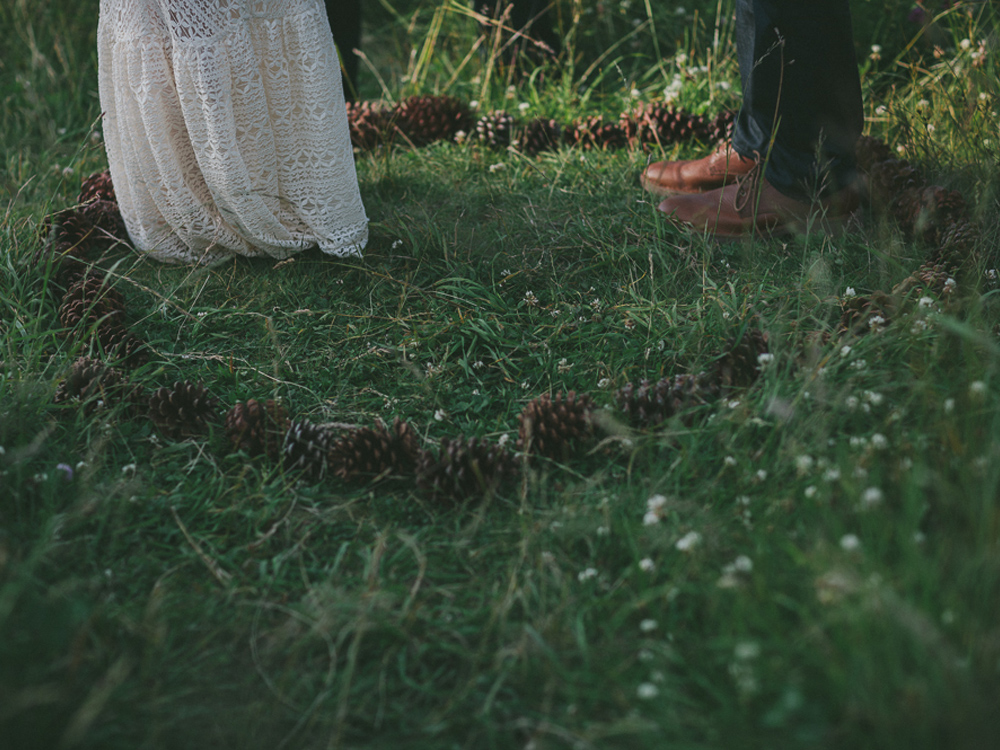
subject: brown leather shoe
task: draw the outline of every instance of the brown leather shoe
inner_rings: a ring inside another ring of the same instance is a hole
[[[740,156],[728,143],[721,146],[709,156],[697,160],[683,161],[666,161],[650,164],[640,177],[642,187],[653,194],[663,196],[677,194],[697,193],[716,189],[732,183],[739,177],[750,172],[756,161]]]
[[[659,204],[659,210],[670,215],[674,221],[718,238],[734,239],[753,235],[777,237],[821,231],[828,234],[839,234],[856,217],[859,201],[856,191],[846,189],[829,197],[811,202],[800,201],[782,194],[763,177],[761,168],[742,177],[738,183],[704,193],[673,196]]]

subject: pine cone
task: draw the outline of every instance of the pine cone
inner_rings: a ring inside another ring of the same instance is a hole
[[[870,171],[869,187],[872,203],[879,208],[891,206],[894,200],[908,190],[922,190],[926,184],[922,177],[908,162],[895,159],[889,159],[874,164]]]
[[[978,228],[968,220],[960,219],[945,225],[939,234],[939,243],[942,255],[947,255],[963,261],[969,257],[980,238]]]
[[[477,142],[493,150],[504,150],[511,144],[513,131],[515,122],[513,117],[505,111],[495,111],[480,117],[475,126],[475,137]]]
[[[170,387],[160,387],[147,400],[147,415],[164,434],[173,439],[191,437],[205,432],[210,424],[216,421],[218,414],[218,400],[212,397],[203,384],[189,381],[177,381]]]
[[[377,102],[362,101],[364,102],[347,102],[347,110],[351,142],[353,147],[360,150],[371,150],[390,139],[394,129],[392,123],[393,116],[391,110],[387,110],[383,105]]]
[[[83,179],[78,200],[79,203],[84,204],[97,200],[118,203],[109,171],[95,173]]]
[[[628,144],[628,138],[626,132],[619,123],[606,123],[602,115],[584,117],[574,122],[563,131],[563,138],[565,143],[570,146],[576,146],[583,149],[588,149],[596,148],[608,150],[624,147]]]
[[[474,124],[474,118],[467,105],[454,97],[446,96],[413,96],[401,103],[396,110],[396,126],[410,141],[414,146],[422,146],[441,140],[452,140],[458,131],[469,132]]]
[[[289,423],[286,409],[274,400],[267,400],[263,404],[251,398],[245,403],[237,403],[225,416],[225,427],[227,434],[235,449],[244,451],[251,456],[265,455],[274,462],[279,458]]]
[[[692,137],[707,135],[709,129],[703,118],[695,117],[681,111],[661,105],[642,103],[631,113],[623,113],[621,120],[623,133],[631,142],[646,146],[663,146]]]
[[[523,152],[530,156],[535,156],[540,153],[557,149],[562,137],[562,129],[557,121],[550,119],[536,118],[528,123],[520,133],[518,137],[518,145]]]
[[[754,383],[760,374],[761,355],[769,354],[768,335],[757,328],[748,328],[739,340],[732,339],[727,343],[726,352],[716,363],[714,370],[715,380],[721,389],[742,388],[748,387]]]
[[[460,502],[477,495],[485,495],[495,491],[505,479],[512,475],[515,464],[513,457],[503,448],[486,440],[476,438],[468,439],[442,439],[439,452],[421,451],[417,468],[417,486],[435,499]]]
[[[570,391],[564,399],[560,391],[555,397],[545,394],[529,402],[519,416],[519,433],[518,448],[531,454],[558,460],[567,460],[579,445],[587,441],[592,435],[591,413],[594,407],[592,399],[588,396]]]
[[[330,464],[334,474],[345,481],[355,481],[387,474],[400,475],[410,474],[414,471],[417,459],[417,437],[408,424],[396,418],[390,430],[380,424],[373,428],[360,428],[350,431],[335,442],[330,452]]]
[[[70,403],[81,404],[88,415],[101,408],[109,408],[119,403],[133,400],[136,390],[121,372],[101,361],[81,356],[72,365],[65,379],[56,390],[54,400],[56,404]]]
[[[123,325],[116,322],[114,323],[103,323],[97,327],[96,336],[107,357],[119,360],[120,364],[132,368],[140,367],[149,361],[149,350],[146,342]]]
[[[333,433],[328,429],[304,420],[292,422],[285,437],[284,450],[284,461],[287,471],[301,471],[308,480],[315,482],[321,481],[326,475],[328,471],[330,453],[334,443]]]
[[[642,428],[654,428],[678,414],[690,414],[684,423],[690,424],[691,419],[690,412],[692,407],[708,403],[718,396],[718,387],[701,375],[680,374],[670,378],[663,378],[654,384],[647,380],[642,380],[637,388],[630,382],[618,390],[615,397],[619,408],[628,418],[633,425]]]
[[[959,191],[950,191],[940,186],[933,185],[926,188],[922,191],[919,213],[914,223],[914,233],[927,243],[933,245],[938,245],[939,235],[943,235],[946,228],[967,218],[968,212],[964,199]]]
[[[71,285],[64,296],[58,312],[59,321],[62,326],[72,329],[82,324],[88,329],[99,323],[113,324],[124,318],[124,297],[115,289],[107,285],[105,277],[97,272],[91,272]]]
[[[856,296],[846,299],[842,304],[842,317],[837,329],[838,334],[849,334],[860,335],[871,332],[876,332],[888,325],[891,321],[890,310],[893,304],[890,296],[877,290],[869,296]]]
[[[883,142],[878,139],[871,136],[861,136],[856,143],[855,149],[857,165],[860,170],[870,173],[875,164],[893,158],[890,148]]]

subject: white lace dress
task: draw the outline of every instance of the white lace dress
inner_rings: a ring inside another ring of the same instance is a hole
[[[312,246],[337,256],[359,254],[367,241],[367,219],[358,188],[337,55],[321,0],[101,0],[98,36],[100,100],[105,115],[103,129],[112,180],[129,235],[137,248],[162,262],[215,263],[235,255],[283,258]]]

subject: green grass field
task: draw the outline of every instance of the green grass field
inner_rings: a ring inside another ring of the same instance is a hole
[[[637,185],[648,159],[704,154],[712,145],[688,140],[662,151],[564,149],[535,157],[454,143],[359,152],[356,163],[373,236],[363,260],[339,261],[309,251],[287,262],[242,260],[207,269],[162,266],[120,246],[100,266],[126,299],[132,330],[150,343],[151,360],[129,376],[146,390],[186,379],[203,382],[224,407],[249,399],[280,399],[294,417],[353,426],[407,420],[425,449],[458,435],[515,443],[520,410],[540,393],[590,393],[602,417],[594,444],[567,461],[533,461],[509,484],[459,505],[436,502],[405,476],[370,483],[308,482],[277,464],[231,450],[221,425],[200,439],[172,440],[122,405],[96,410],[55,403],[55,392],[76,358],[102,352],[60,326],[46,266],[34,264],[47,214],[74,204],[82,177],[105,168],[96,77],[97,0],[7,0],[0,9],[0,134],[0,748],[857,748],[992,748],[1000,735],[1000,350],[995,270],[1000,233],[998,11],[993,3],[957,3],[921,32],[905,2],[852,1],[870,132],[917,167],[929,182],[962,192],[980,234],[952,293],[897,292],[888,324],[867,335],[837,330],[849,294],[889,293],[932,253],[879,210],[845,237],[715,244],[670,226]],[[670,96],[690,111],[712,113],[739,105],[729,0],[607,3],[559,0],[563,63],[521,80],[506,79],[459,0],[382,0],[367,6],[363,99],[436,92],[565,121]],[[625,383],[711,369],[732,338],[757,327],[768,333],[770,353],[755,384],[691,408],[652,430],[625,425],[613,396]]]

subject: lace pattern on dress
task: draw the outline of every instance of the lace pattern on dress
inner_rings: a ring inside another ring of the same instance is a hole
[[[358,187],[337,55],[323,5],[317,0],[101,0],[98,34],[99,85],[109,166],[127,229],[137,248],[164,262],[216,263],[234,255],[284,257],[312,246],[332,255],[358,255],[367,241],[367,220]]]

